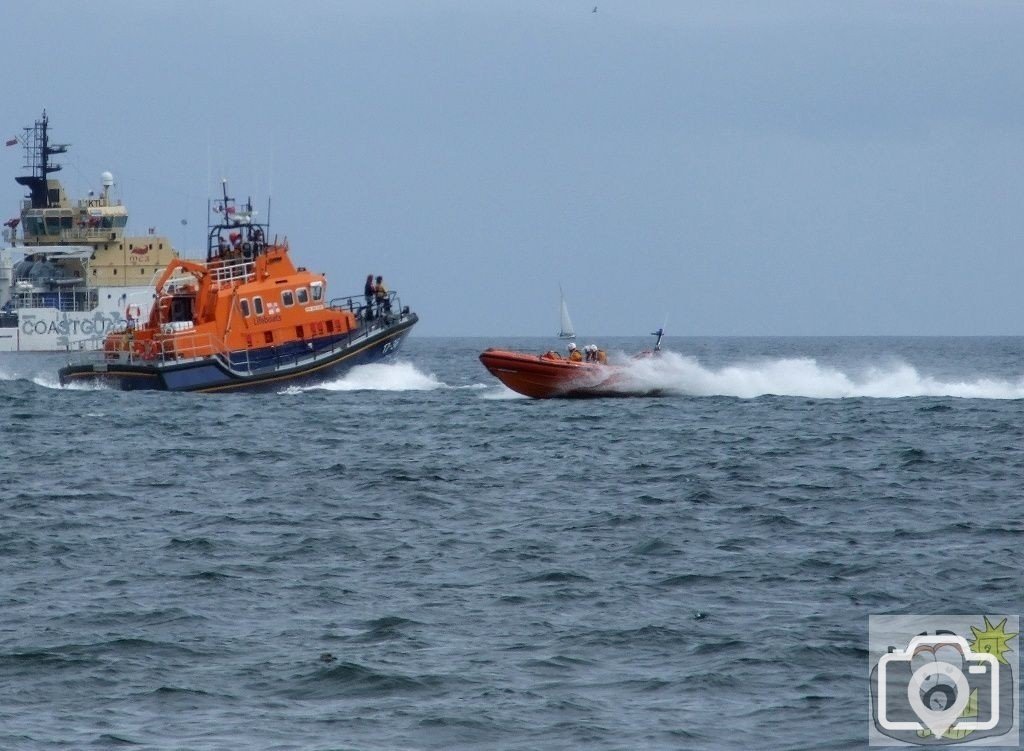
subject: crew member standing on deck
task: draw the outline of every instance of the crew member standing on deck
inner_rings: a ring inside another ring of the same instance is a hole
[[[378,275],[376,278],[375,293],[378,305],[379,312],[384,313],[390,313],[390,302],[387,289],[384,284],[382,276]]]
[[[374,284],[374,279],[372,274],[367,276],[364,287],[365,309],[365,315],[368,321],[373,318],[373,304],[376,292],[376,288]]]

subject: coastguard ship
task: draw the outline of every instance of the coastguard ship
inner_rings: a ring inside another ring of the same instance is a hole
[[[125,327],[129,308],[148,314],[154,298],[153,280],[176,256],[169,239],[151,232],[142,236],[126,236],[127,209],[109,195],[114,181],[110,172],[103,172],[101,193],[74,202],[68,197],[60,181],[50,176],[62,168],[50,159],[67,151],[69,145],[51,143],[46,112],[17,140],[24,147],[26,174],[15,179],[30,192],[21,205],[20,216],[4,222],[3,238],[7,247],[0,247],[0,351],[62,351],[95,348],[109,332]]]
[[[395,353],[419,317],[401,302],[396,292],[378,288],[375,295],[329,299],[324,275],[293,265],[287,240],[270,237],[269,224],[256,223],[251,201],[239,207],[223,185],[223,198],[213,201],[206,262],[173,259],[155,284],[155,301],[150,311],[130,310],[125,328],[107,335],[101,349],[59,370],[60,384],[89,383],[124,390],[157,390],[213,392],[279,389],[286,385],[317,382],[336,376],[355,365],[373,362]]]

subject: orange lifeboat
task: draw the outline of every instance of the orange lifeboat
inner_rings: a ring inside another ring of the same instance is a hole
[[[419,317],[380,284],[376,295],[328,299],[326,277],[293,265],[287,241],[270,240],[269,226],[255,223],[251,202],[238,209],[224,187],[224,198],[214,203],[214,213],[221,220],[211,224],[206,262],[177,259],[169,264],[155,285],[156,297],[147,321],[139,320],[137,309],[126,311],[127,328],[106,337],[100,358],[88,356],[59,370],[61,384],[92,380],[125,390],[218,391],[277,388],[290,383],[324,380],[358,364],[376,361],[395,353]]]
[[[580,398],[644,396],[657,395],[654,391],[638,392],[627,387],[624,383],[623,367],[592,361],[575,361],[564,358],[556,352],[552,351],[539,355],[494,348],[489,348],[480,354],[479,358],[486,369],[511,390],[532,398]],[[660,351],[663,330],[659,329],[655,334],[658,338],[654,350],[640,353],[635,357],[649,357]]]
[[[611,384],[617,374],[617,368],[592,362],[575,362],[561,357],[558,353],[552,352],[536,355],[494,348],[489,348],[478,356],[487,370],[509,388],[518,393],[534,398],[577,398],[609,395]]]

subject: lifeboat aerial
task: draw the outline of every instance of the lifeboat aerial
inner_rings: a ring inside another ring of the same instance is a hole
[[[251,202],[239,210],[225,188],[223,198],[214,202],[206,262],[177,259],[171,262],[155,284],[155,298],[147,319],[134,304],[126,309],[127,327],[106,337],[101,351],[90,353],[80,362],[70,363],[59,371],[60,384],[99,383],[123,390],[220,391],[278,388],[285,384],[317,382],[335,376],[356,365],[374,362],[395,353],[419,317],[401,304],[397,293],[380,286],[374,295],[329,299],[325,276],[293,265],[286,240],[270,239],[269,226],[255,222]]]

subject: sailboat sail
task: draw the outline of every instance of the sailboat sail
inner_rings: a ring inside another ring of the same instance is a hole
[[[558,336],[563,339],[574,339],[576,335],[575,330],[570,317],[564,295],[560,286],[561,308],[560,306],[561,328]]]

